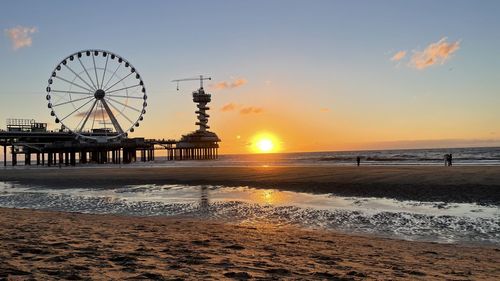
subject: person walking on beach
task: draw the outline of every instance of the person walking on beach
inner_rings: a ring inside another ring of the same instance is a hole
[[[360,166],[360,162],[361,160],[360,156],[357,156],[356,160],[357,164],[357,166]]]
[[[445,154],[445,166],[452,166],[452,154]]]

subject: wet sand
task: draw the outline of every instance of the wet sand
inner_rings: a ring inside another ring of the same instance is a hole
[[[146,217],[130,217],[107,215],[94,215],[0,208],[0,279],[25,280],[51,280],[55,279],[76,280],[182,280],[177,278],[188,280],[252,279],[257,280],[322,280],[434,280],[494,280],[500,276],[500,248],[401,241],[287,227],[278,227],[266,224],[250,225],[235,225],[184,218]]]
[[[33,185],[43,185],[53,188],[61,187],[66,188],[102,188],[138,184],[201,184],[235,186],[245,186],[314,193],[333,193],[340,196],[384,197],[405,200],[454,202],[459,203],[472,203],[500,205],[500,166],[465,166],[455,167],[417,166],[378,167],[374,166],[350,167],[187,167],[164,167],[160,168],[131,166],[120,168],[107,166],[94,168],[64,167],[62,169],[54,168],[26,169],[0,169],[0,181],[10,181]]]

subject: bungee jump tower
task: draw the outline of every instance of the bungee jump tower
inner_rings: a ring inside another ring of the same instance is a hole
[[[184,81],[200,80],[200,88],[192,93],[193,102],[197,104],[197,108],[196,112],[198,121],[194,124],[198,126],[198,130],[182,136],[180,140],[176,143],[175,147],[167,147],[168,153],[168,158],[171,160],[192,160],[217,159],[220,139],[214,132],[209,131],[208,118],[210,117],[206,112],[210,109],[207,105],[211,100],[211,94],[205,92],[203,85],[203,80],[211,80],[211,78],[200,75],[199,78],[190,78],[174,80],[172,81],[177,83],[177,90],[179,90],[178,83]]]

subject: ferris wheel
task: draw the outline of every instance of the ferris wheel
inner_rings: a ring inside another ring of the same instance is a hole
[[[142,78],[136,69],[125,59],[111,52],[103,50],[84,50],[72,54],[65,58],[55,67],[48,81],[46,97],[51,116],[55,116],[55,122],[61,124],[63,128],[75,134],[78,139],[89,140],[104,142],[120,138],[126,137],[128,132],[133,132],[135,127],[139,127],[139,122],[143,120],[147,105],[146,89]]]

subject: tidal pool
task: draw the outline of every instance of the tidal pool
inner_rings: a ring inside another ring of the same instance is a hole
[[[21,185],[7,182],[0,182],[0,207],[24,208],[102,214],[114,214],[140,216],[184,216],[215,219],[235,223],[268,223],[325,229],[351,233],[371,234],[401,239],[431,241],[445,243],[479,243],[500,245],[500,209],[496,206],[482,206],[474,204],[407,201],[379,198],[351,197],[340,197],[333,194],[315,194],[281,191],[274,189],[259,189],[244,187],[171,185],[141,185],[112,188],[64,189],[54,189],[43,187]]]

